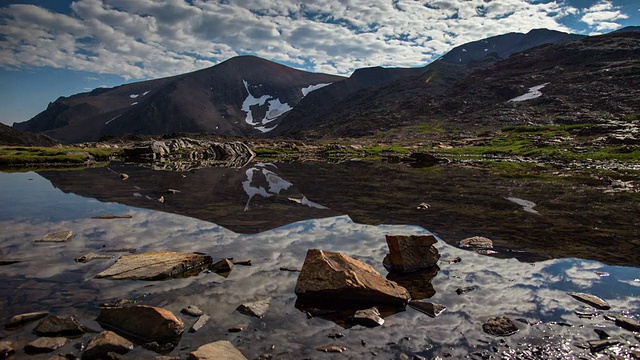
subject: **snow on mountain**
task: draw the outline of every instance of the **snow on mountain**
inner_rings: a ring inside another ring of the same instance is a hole
[[[246,123],[252,126],[256,129],[264,133],[272,130],[276,127],[266,127],[267,124],[277,119],[278,117],[292,109],[292,107],[286,103],[282,103],[279,98],[269,95],[262,95],[259,99],[252,95],[249,89],[249,83],[243,79],[243,83],[248,95],[243,102],[241,109],[247,114],[245,119]],[[268,109],[262,119],[258,120],[254,119],[253,114],[252,106],[262,106],[268,103]]]
[[[319,83],[321,84],[310,85],[307,87],[301,89],[303,96],[304,97],[308,95],[311,92],[321,88],[333,84],[331,83]]]
[[[528,92],[520,96],[510,99],[509,102],[516,102],[529,100],[537,98],[541,96],[542,96],[542,92],[540,90],[550,83],[545,83],[540,85],[539,85],[529,88]]]

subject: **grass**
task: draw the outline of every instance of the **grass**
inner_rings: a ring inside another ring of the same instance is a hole
[[[46,147],[4,146],[0,148],[0,165],[5,166],[30,165],[39,164],[64,164],[77,165],[89,162],[102,161],[108,161],[112,154],[112,150],[107,149],[89,148],[65,147]]]

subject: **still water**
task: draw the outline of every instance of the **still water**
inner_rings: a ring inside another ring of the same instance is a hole
[[[47,310],[58,315],[73,315],[89,328],[101,329],[94,321],[103,302],[123,298],[169,309],[175,314],[188,305],[196,305],[212,317],[201,331],[185,334],[170,355],[183,355],[203,344],[217,340],[228,339],[250,360],[268,352],[278,359],[327,358],[354,359],[393,359],[416,355],[460,358],[475,352],[484,352],[499,358],[499,352],[545,343],[566,357],[591,356],[586,341],[599,339],[593,329],[602,329],[628,348],[639,343],[633,333],[616,327],[603,314],[640,316],[640,278],[637,222],[640,206],[632,195],[607,192],[596,183],[537,182],[499,178],[477,170],[450,167],[411,169],[396,165],[361,163],[333,164],[317,163],[251,164],[241,169],[208,168],[186,173],[165,172],[132,165],[113,163],[107,168],[72,171],[47,171],[23,173],[0,173],[0,261],[21,261],[0,267],[0,319],[24,312]],[[442,315],[433,319],[410,308],[386,317],[384,325],[378,328],[344,327],[327,319],[308,316],[296,308],[294,289],[298,273],[278,270],[282,267],[301,267],[308,248],[341,252],[362,260],[386,275],[382,260],[387,251],[384,234],[420,234],[432,231],[441,239],[436,245],[443,258],[462,258],[458,263],[441,262],[436,277],[421,280],[432,301],[448,307]],[[190,278],[158,282],[98,280],[94,276],[111,265],[118,256],[79,264],[73,259],[86,253],[119,248],[136,248],[138,253],[159,250],[206,253],[216,258],[252,259],[252,266],[235,266],[227,278],[207,272]],[[613,308],[590,319],[579,318],[573,310],[592,311],[567,295],[571,291],[595,294],[609,302]],[[515,320],[520,332],[505,339],[483,333],[482,325],[489,317],[505,315]],[[478,234],[495,240],[497,254],[486,256],[455,247],[458,240]],[[273,299],[265,318],[249,318],[234,310],[240,303],[269,297]],[[62,230],[72,230],[75,236],[65,244],[33,243],[40,236]],[[5,340],[33,341],[32,324],[19,331],[3,330],[0,334]],[[340,355],[316,352],[316,345],[341,344],[349,349]],[[80,354],[74,345],[93,336],[89,334],[55,352]],[[132,216],[127,219],[100,220],[90,217],[109,213]],[[153,353],[138,347],[130,353],[134,358],[154,357]],[[229,334],[227,328],[245,324],[248,330]],[[456,289],[473,285],[475,290],[458,296]],[[415,209],[422,201],[430,204],[427,210]],[[115,173],[127,173],[130,178],[123,182]],[[179,315],[189,327],[194,319]],[[327,336],[338,333],[346,335],[335,340]]]

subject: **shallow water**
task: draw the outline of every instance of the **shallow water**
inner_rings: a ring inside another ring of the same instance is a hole
[[[472,170],[451,168],[412,170],[394,166],[353,163],[340,165],[308,164],[253,164],[243,169],[204,169],[185,174],[162,172],[130,165],[111,164],[111,170],[131,175],[125,182],[108,169],[12,174],[0,173],[0,225],[3,229],[0,260],[21,260],[15,264],[0,267],[0,318],[31,311],[48,310],[59,315],[75,315],[84,324],[99,330],[95,320],[100,303],[124,297],[171,310],[175,314],[188,305],[197,305],[213,318],[198,333],[185,333],[172,355],[184,354],[207,342],[228,338],[250,359],[269,352],[278,358],[373,358],[398,358],[400,354],[461,357],[480,350],[491,354],[526,344],[549,344],[558,352],[590,353],[579,347],[598,337],[593,330],[600,327],[620,341],[638,344],[633,334],[604,319],[603,313],[640,315],[640,271],[634,246],[637,239],[637,214],[638,202],[623,195],[606,194],[592,186],[556,183],[535,184],[502,179]],[[301,267],[308,248],[342,252],[367,262],[386,275],[381,262],[387,250],[384,234],[428,233],[427,228],[443,238],[436,244],[443,258],[460,256],[460,263],[440,262],[440,269],[431,282],[436,294],[430,300],[447,306],[445,313],[433,319],[410,308],[387,317],[384,326],[372,329],[356,326],[346,329],[329,320],[308,317],[294,306],[297,273],[279,271],[280,266]],[[116,258],[77,263],[73,259],[88,252],[131,247],[140,252],[163,250],[206,253],[216,257],[252,258],[252,266],[235,266],[227,278],[212,273],[160,282],[96,280],[93,276],[111,265]],[[571,291],[593,293],[607,300],[613,307],[592,319],[581,319],[573,311],[584,307],[565,293]],[[490,317],[503,315],[526,319],[533,325],[517,322],[518,334],[502,339],[482,333],[482,324]],[[488,236],[497,242],[498,256],[486,256],[452,246],[458,239],[474,235]],[[251,318],[234,311],[240,303],[272,296],[272,304],[264,319]],[[73,240],[62,244],[33,243],[44,234],[67,229],[74,231]],[[1,336],[25,343],[35,338],[31,324],[18,331],[2,331]],[[345,345],[349,350],[341,355],[316,352],[313,347],[335,343]],[[535,201],[537,214],[527,212],[506,197]],[[90,217],[107,213],[133,216],[129,219],[99,220]],[[56,352],[79,354],[74,344],[91,338],[91,333]],[[135,358],[154,355],[138,346],[132,353]],[[455,289],[474,285],[477,290],[457,296]],[[608,227],[603,232],[597,223],[580,222],[594,216]],[[233,325],[248,325],[248,329],[239,333],[226,332]],[[431,203],[428,210],[414,209],[421,202]],[[326,336],[342,332],[346,337],[334,340]],[[179,315],[189,327],[196,319]],[[287,200],[307,198],[307,205]],[[541,233],[554,236],[546,241],[538,237]],[[177,194],[166,194],[168,188],[180,190]],[[591,199],[588,207],[578,200]],[[569,208],[575,200],[575,214]],[[591,230],[593,238],[584,238]]]

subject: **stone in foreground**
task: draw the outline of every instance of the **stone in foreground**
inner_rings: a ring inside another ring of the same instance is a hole
[[[181,313],[191,316],[196,317],[198,317],[204,314],[204,312],[196,306],[192,305],[190,305],[180,311],[182,312]]]
[[[65,317],[50,315],[41,321],[34,329],[34,333],[40,336],[50,336],[54,337],[61,336],[78,336],[84,334],[85,331],[83,326],[72,317]]]
[[[51,352],[65,345],[68,339],[64,337],[42,337],[28,343],[24,348],[26,353],[31,354]]]
[[[202,314],[192,326],[189,330],[189,332],[196,332],[200,330],[209,320],[210,318],[208,315],[204,314]]]
[[[190,360],[215,360],[219,359],[232,360],[248,360],[245,356],[228,341],[222,340],[200,346],[197,350],[190,353],[187,359]]]
[[[392,281],[384,279],[373,267],[360,261],[340,253],[323,251],[316,249],[310,249],[307,253],[304,263],[296,284],[295,293],[301,298],[308,298],[316,300],[329,299],[332,303],[341,302],[356,302],[376,304],[388,304],[405,305],[410,298],[409,292],[403,287]]]
[[[160,344],[169,343],[173,342],[178,339],[184,330],[184,323],[168,310],[161,308],[143,305],[135,305],[124,307],[101,307],[99,317],[95,320],[102,325],[123,333],[148,342],[156,342]]]
[[[488,319],[486,323],[483,326],[483,331],[491,335],[502,336],[509,336],[517,332],[518,329],[511,319],[507,317],[501,316],[503,317],[495,317]]]
[[[608,310],[612,307],[604,300],[596,296],[589,294],[584,293],[568,292],[567,294],[578,300],[598,309],[603,310]]]
[[[134,344],[128,340],[111,331],[104,331],[93,338],[88,344],[82,355],[82,359],[98,359],[109,358],[108,352],[122,355],[125,354],[134,348]]]
[[[96,278],[107,278],[117,280],[127,279],[136,280],[162,280],[172,278],[178,278],[196,275],[209,266],[212,262],[212,257],[189,253],[185,253],[165,251],[157,251],[140,254],[126,255],[121,257],[111,267],[96,275]]]
[[[266,299],[259,300],[257,301],[244,303],[238,306],[237,310],[244,314],[261,318],[265,315],[271,303],[271,297]]]
[[[18,344],[14,341],[0,341],[0,359],[4,359],[8,358],[14,354],[15,350],[18,346]]]
[[[489,249],[493,248],[493,241],[487,238],[479,236],[473,236],[475,237],[466,238],[460,241],[459,242],[459,247],[463,248],[482,249]]]
[[[408,303],[410,307],[427,315],[433,318],[438,316],[447,309],[444,305],[431,302],[424,300],[412,300]]]
[[[64,242],[69,241],[72,237],[72,231],[68,230],[64,231],[53,233],[48,234],[37,240],[34,241],[36,242]]]
[[[640,322],[637,321],[633,319],[623,316],[616,316],[615,319],[615,324],[618,326],[633,332],[640,332]]]
[[[389,248],[389,252],[384,259],[383,264],[389,271],[405,273],[411,272],[432,267],[436,265],[440,257],[438,250],[433,245],[437,243],[437,239],[431,235],[386,235],[386,240]]]
[[[354,314],[353,319],[357,324],[362,325],[368,327],[373,327],[380,326],[384,324],[384,319],[380,315],[379,310],[375,307],[369,309],[359,310]]]
[[[5,328],[8,329],[15,328],[29,322],[41,319],[49,315],[49,312],[45,311],[41,311],[39,312],[35,312],[27,313],[16,315],[10,318],[5,325]]]

